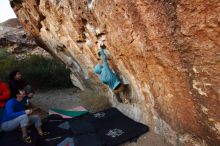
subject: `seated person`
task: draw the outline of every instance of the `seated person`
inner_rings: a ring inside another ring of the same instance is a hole
[[[98,64],[95,66],[94,71],[99,77],[100,81],[105,84],[109,86],[116,95],[116,97],[117,97],[119,93],[124,91],[125,87],[124,86],[120,81],[117,76],[112,70],[109,66],[106,56],[103,49],[100,46],[100,52],[98,54],[99,58],[98,59]],[[125,96],[125,100],[127,100],[126,96],[124,95]]]
[[[19,127],[21,128],[22,134],[22,138],[25,143],[32,143],[31,137],[28,135],[27,130],[29,123],[33,123],[35,126],[39,135],[42,136],[47,134],[49,134],[42,131],[41,126],[42,125],[41,120],[38,115],[31,115],[33,110],[31,109],[29,109],[25,110],[25,107],[23,103],[21,102],[25,96],[25,91],[23,90],[17,90],[16,94],[16,98],[12,98],[9,100],[7,102],[5,106],[1,123],[1,127],[3,131],[12,131]]]
[[[1,119],[3,111],[3,109],[5,106],[6,101],[10,98],[10,91],[7,85],[7,84],[0,80],[0,119]]]
[[[21,74],[19,70],[14,70],[16,71],[12,71],[9,76],[10,79],[9,84],[10,89],[11,93],[11,97],[15,97],[15,93],[18,89],[22,89],[25,90],[26,95],[23,101],[24,101],[24,104],[27,105],[29,104],[29,99],[33,97],[33,94],[34,92],[29,84],[23,79]]]

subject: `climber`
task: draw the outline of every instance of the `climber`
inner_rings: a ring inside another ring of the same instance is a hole
[[[15,97],[15,95],[16,97],[15,92],[17,92],[17,90],[21,89],[25,91],[26,95],[23,101],[23,103],[27,106],[29,106],[29,98],[30,100],[33,96],[34,92],[30,85],[23,79],[21,74],[19,70],[15,70],[13,71],[9,74],[10,82],[9,80],[9,85],[11,93],[11,97]]]
[[[37,115],[31,115],[33,111],[33,109],[26,109],[25,111],[25,107],[22,101],[25,96],[25,91],[23,90],[16,90],[15,95],[17,96],[13,98],[12,98],[6,102],[5,108],[4,109],[3,116],[1,122],[1,129],[4,131],[12,131],[19,127],[21,128],[22,136],[23,141],[26,143],[32,143],[31,137],[28,135],[27,128],[29,125],[29,123],[34,124],[37,131],[40,136],[44,136],[49,134],[49,132],[43,132],[41,128],[41,124],[42,125],[40,117]]]
[[[126,95],[124,94],[125,90],[124,84],[119,80],[117,76],[109,66],[106,55],[105,56],[104,49],[103,51],[104,45],[102,49],[102,47],[100,47],[100,50],[98,54],[98,64],[95,66],[94,71],[99,77],[100,81],[105,84],[109,86],[109,87],[116,95],[116,97],[118,97],[120,92],[123,92],[124,98],[125,96],[124,102],[128,102]],[[121,102],[123,102],[119,100],[120,99],[117,99]]]

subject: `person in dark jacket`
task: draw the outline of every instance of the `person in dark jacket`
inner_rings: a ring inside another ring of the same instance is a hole
[[[7,102],[4,109],[3,116],[1,122],[1,129],[4,131],[12,131],[19,127],[21,128],[22,134],[22,138],[25,143],[32,143],[31,137],[29,136],[27,132],[27,128],[29,124],[30,123],[34,124],[34,125],[36,128],[39,135],[42,136],[47,134],[49,134],[42,131],[41,126],[42,125],[40,117],[37,115],[31,115],[33,110],[34,109],[25,109],[25,107],[22,101],[25,96],[25,91],[23,90],[17,90],[16,95],[16,97],[9,100]]]
[[[102,47],[100,47],[100,50],[98,54],[99,58],[98,59],[98,64],[95,66],[94,71],[98,76],[100,81],[105,84],[108,85],[111,90],[115,93],[117,98],[120,96],[118,94],[121,92],[123,92],[124,98],[125,101],[123,102],[128,102],[127,95],[125,93],[125,89],[124,85],[119,79],[112,69],[110,67],[108,63],[107,57],[106,56]],[[122,102],[121,99],[117,99],[121,102]]]
[[[0,80],[0,118],[1,120],[3,110],[5,106],[6,101],[10,98],[10,91],[7,85],[7,84]]]
[[[23,101],[25,105],[28,105],[29,103],[29,98],[30,100],[33,96],[34,92],[31,87],[23,78],[19,70],[14,70],[16,71],[12,71],[9,75],[10,81],[9,80],[9,85],[11,93],[12,98],[13,97],[17,96],[15,94],[16,91],[17,93],[17,90],[21,89],[25,90],[25,93],[26,95]]]

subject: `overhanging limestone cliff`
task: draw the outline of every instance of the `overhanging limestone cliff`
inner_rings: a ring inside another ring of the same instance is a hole
[[[96,44],[103,41],[109,50],[111,57],[111,63],[115,66],[114,69],[129,83],[131,104],[119,104],[115,98],[111,98],[112,103],[128,115],[137,120],[148,123],[156,132],[166,137],[169,141],[175,145],[181,145],[182,142],[186,145],[215,145],[220,143],[220,100],[219,96],[220,52],[220,0],[214,0],[207,1],[203,0],[198,1],[188,0],[169,0],[165,1],[161,0],[156,1],[152,0],[113,0],[111,1],[103,0],[13,0],[11,4],[20,21],[27,31],[33,35],[41,46],[53,55],[59,58],[72,69],[75,84],[79,86],[82,90],[88,88],[99,90],[108,91],[107,87],[99,83],[98,79],[92,70],[96,62],[98,49]],[[107,93],[111,96],[111,91]]]

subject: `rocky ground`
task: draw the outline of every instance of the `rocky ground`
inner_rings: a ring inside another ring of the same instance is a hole
[[[45,116],[49,108],[69,108],[77,106],[83,106],[91,112],[95,112],[101,110],[111,107],[111,105],[108,101],[108,98],[106,97],[90,91],[79,92],[79,91],[73,88],[69,89],[55,90],[53,90],[42,92],[36,92],[35,96],[34,97],[31,101],[32,104],[37,107],[41,108],[44,111],[40,111],[42,116]],[[166,143],[164,139],[160,136],[156,134],[150,129],[150,132],[147,133],[141,136],[137,141],[138,142],[131,142],[123,144],[122,146],[170,146],[170,145]]]

